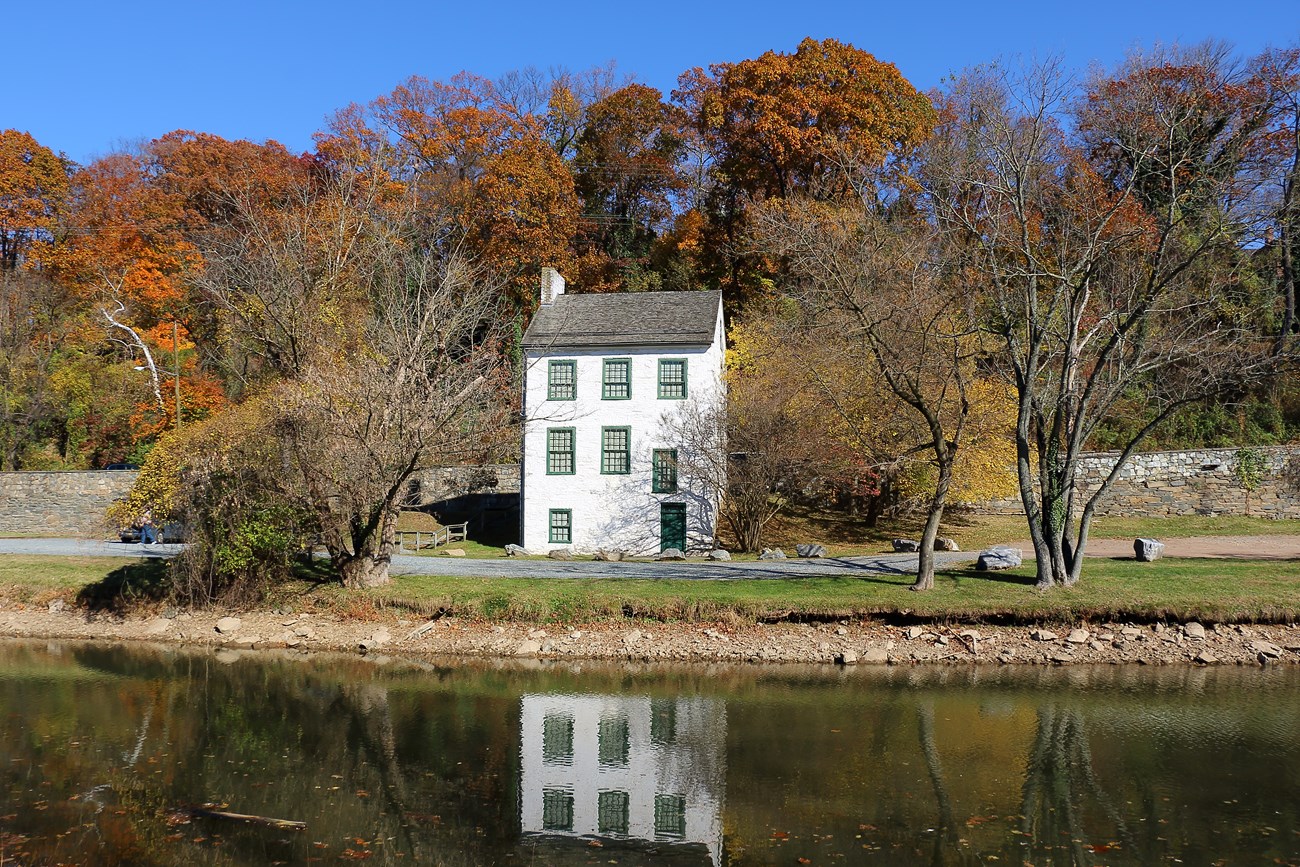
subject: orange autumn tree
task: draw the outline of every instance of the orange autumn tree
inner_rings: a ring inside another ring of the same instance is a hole
[[[708,219],[703,241],[708,250],[708,279],[746,294],[760,291],[776,267],[751,252],[745,238],[749,205],[769,198],[801,195],[824,201],[852,197],[863,173],[877,173],[924,141],[935,126],[936,115],[928,99],[903,78],[896,67],[844,42],[806,38],[792,54],[769,51],[754,59],[689,70],[681,76],[673,98],[690,114],[712,160],[712,182],[702,204]]]
[[[464,72],[444,83],[415,76],[364,106],[354,104],[338,112],[316,139],[321,158],[337,172],[365,172],[412,189],[430,213],[452,218],[472,252],[491,270],[508,275],[507,305],[516,310],[531,309],[535,274],[545,265],[570,270],[574,260],[570,244],[576,228],[578,202],[569,168],[544,137],[544,120],[510,111],[490,81]]]
[[[0,271],[15,271],[24,260],[31,245],[46,240],[52,235],[65,208],[68,191],[68,163],[25,132],[9,129],[0,132]]]
[[[311,175],[313,162],[292,156],[279,144],[229,141],[207,134],[177,131],[145,144],[134,152],[108,155],[79,170],[72,179],[65,216],[53,234],[53,242],[40,252],[40,266],[64,291],[62,362],[58,383],[63,404],[69,408],[63,440],[82,456],[64,455],[64,459],[94,464],[123,459],[139,460],[163,430],[200,419],[224,403],[224,383],[209,370],[223,343],[216,324],[193,299],[193,279],[204,269],[202,250],[238,206],[279,207],[290,189]],[[152,367],[146,363],[146,354],[158,358]]]
[[[685,113],[664,102],[658,89],[631,83],[589,106],[586,125],[579,138],[574,163],[578,192],[583,201],[583,221],[580,244],[596,255],[587,259],[579,283],[585,287],[597,286],[662,289],[663,278],[651,268],[651,255],[657,237],[671,225],[675,198],[685,187],[676,170],[685,134]]]
[[[24,131],[0,130],[0,469],[16,469],[27,466],[49,430],[58,427],[62,413],[51,382],[52,362],[59,350],[61,335],[60,311],[63,305],[58,288],[36,266],[40,251],[50,243],[67,204],[68,178],[66,161]]]

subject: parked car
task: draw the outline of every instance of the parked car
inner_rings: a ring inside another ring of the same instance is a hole
[[[158,541],[169,544],[180,543],[184,541],[184,525],[179,522],[170,522],[160,526],[158,534]],[[141,527],[138,523],[120,528],[119,533],[119,538],[122,543],[137,543],[141,541]]]
[[[112,463],[105,466],[104,469],[109,471],[132,470],[138,470],[139,466],[132,463]]]

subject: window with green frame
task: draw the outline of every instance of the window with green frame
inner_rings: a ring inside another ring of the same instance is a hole
[[[602,451],[601,474],[630,474],[630,427],[603,427],[602,432]]]
[[[571,792],[560,789],[543,789],[543,829],[557,831],[571,831],[573,827],[574,796]]]
[[[629,828],[629,808],[630,800],[628,792],[613,790],[598,792],[598,832],[602,834],[618,834],[627,835]]]
[[[686,826],[686,801],[685,796],[665,794],[656,794],[654,804],[654,825],[656,835],[679,838],[685,836]]]
[[[631,359],[605,359],[603,366],[602,391],[602,400],[631,399]]]
[[[576,360],[550,360],[548,367],[548,400],[576,400]]]
[[[661,359],[658,364],[658,399],[684,399],[687,395],[687,359]]]
[[[572,544],[572,515],[570,509],[551,509],[549,513],[549,542],[555,544]]]
[[[553,714],[547,714],[543,721],[543,761],[548,764],[572,764],[574,750],[574,721],[572,716]]]
[[[673,493],[678,490],[677,469],[677,449],[655,449],[653,453],[652,476],[652,493]]]
[[[575,428],[547,428],[547,474],[574,474],[576,470],[575,449]]]

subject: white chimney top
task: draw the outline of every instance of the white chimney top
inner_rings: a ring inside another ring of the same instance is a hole
[[[555,268],[545,267],[541,269],[540,292],[540,305],[545,306],[550,306],[555,298],[565,293],[566,280]]]

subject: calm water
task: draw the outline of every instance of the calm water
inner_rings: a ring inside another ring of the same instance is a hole
[[[195,653],[114,645],[0,642],[0,864],[45,864],[492,864],[1283,864],[1300,862],[1300,670],[1146,668],[1062,669],[675,669],[474,664],[419,665],[391,660]],[[189,809],[204,803],[234,812],[306,822],[300,833],[194,815]]]

